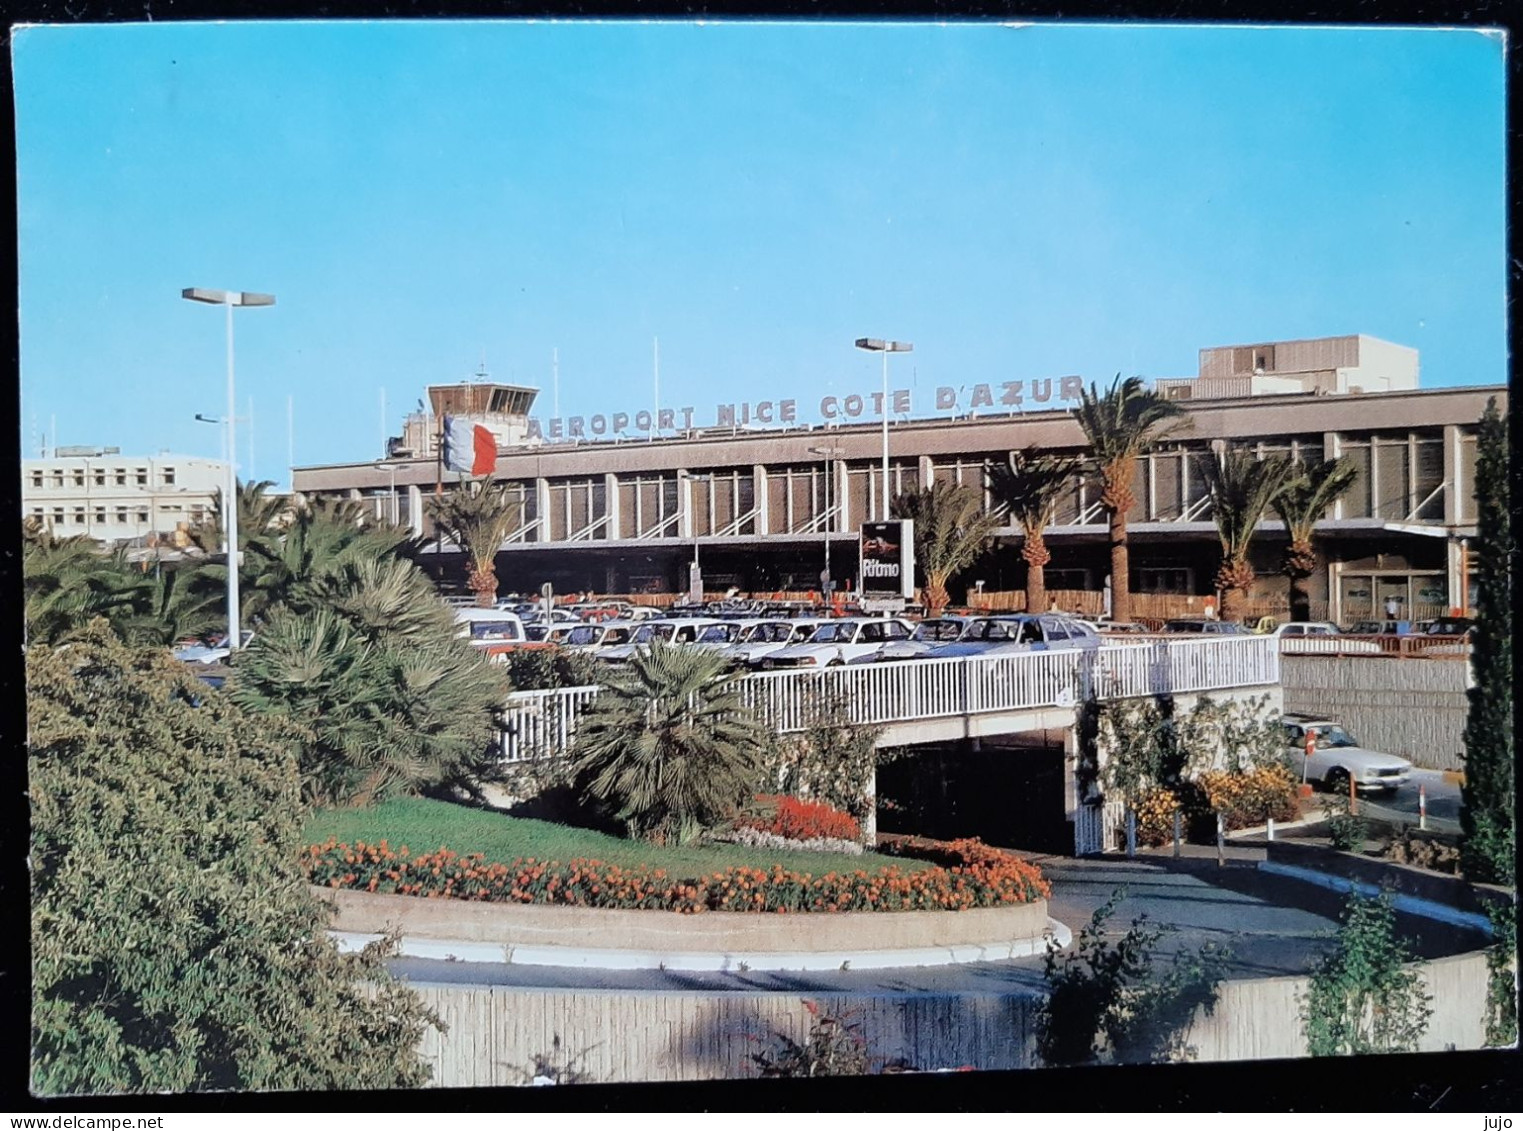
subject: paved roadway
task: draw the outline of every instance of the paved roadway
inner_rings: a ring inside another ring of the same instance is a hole
[[[1160,945],[1159,954],[1195,949],[1208,942],[1231,949],[1228,978],[1246,978],[1305,973],[1331,946],[1342,897],[1309,884],[1259,872],[1253,865],[1264,856],[1261,848],[1231,846],[1228,867],[1217,867],[1213,848],[1179,860],[1165,857],[1075,860],[1058,856],[1037,859],[1054,887],[1048,913],[1077,933],[1117,888],[1127,892],[1111,923],[1111,937],[1124,933],[1135,916],[1146,913],[1151,922],[1177,928]],[[1041,956],[1024,959],[953,966],[859,971],[764,972],[610,971],[405,958],[390,961],[395,972],[413,982],[604,990],[824,993],[978,993],[1039,992],[1043,985]],[[1468,936],[1403,916],[1401,922],[1417,953],[1425,958],[1457,952],[1474,943]]]

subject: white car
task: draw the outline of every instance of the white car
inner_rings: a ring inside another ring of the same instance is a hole
[[[458,635],[483,652],[494,662],[505,662],[506,653],[526,645],[530,638],[522,620],[514,613],[500,609],[474,607],[454,609],[454,619],[459,626]]]
[[[636,628],[633,622],[625,620],[607,620],[600,622],[585,623],[571,627],[559,644],[568,649],[598,653],[604,649],[629,643]]]
[[[1379,654],[1383,650],[1379,644],[1368,640],[1352,639],[1341,632],[1337,625],[1327,622],[1290,622],[1281,624],[1266,634],[1279,639],[1281,653],[1354,653]]]
[[[728,650],[728,654],[739,664],[754,665],[769,655],[787,646],[804,642],[809,638],[820,624],[828,623],[829,618],[810,617],[806,618],[770,619],[754,622]]]
[[[932,649],[959,640],[970,625],[978,622],[972,618],[957,616],[945,616],[921,621],[916,627],[908,640],[897,640],[887,643],[878,651],[853,661],[857,663],[868,662],[889,662],[925,658]]]
[[[845,664],[874,653],[889,643],[909,640],[914,628],[907,622],[892,618],[843,618],[821,622],[805,642],[786,646],[763,657],[758,665],[765,670],[788,668],[821,668]]]
[[[1413,768],[1411,762],[1397,756],[1364,748],[1340,726],[1327,719],[1314,716],[1286,715],[1281,718],[1294,763],[1304,767],[1305,779],[1334,791],[1347,791],[1351,779],[1357,788],[1370,791],[1395,789],[1408,781]],[[1305,752],[1305,742],[1308,731],[1315,735],[1315,746],[1309,757]]]
[[[727,657],[732,656],[734,647],[751,638],[756,630],[765,626],[767,622],[758,619],[724,620],[706,627],[699,632],[693,643],[694,647],[706,650],[724,652]]]
[[[716,618],[670,618],[672,619],[648,620],[636,626],[627,642],[600,649],[596,654],[599,659],[613,663],[626,662],[636,650],[648,646],[654,639],[670,644],[692,644],[703,630],[713,625],[726,623]]]
[[[927,658],[946,658],[966,656],[990,657],[1057,649],[1099,648],[1103,642],[1098,632],[1088,623],[1073,617],[1056,614],[1014,615],[974,618],[955,642],[933,648]]]
[[[214,638],[211,644],[194,644],[178,648],[173,652],[174,658],[185,663],[214,665],[223,664],[231,654],[226,642],[226,633]],[[247,648],[256,637],[251,630],[242,630],[242,647]]]

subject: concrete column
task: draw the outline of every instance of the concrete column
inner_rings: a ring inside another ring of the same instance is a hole
[[[552,497],[548,480],[542,477],[535,479],[536,512],[539,523],[536,533],[535,542],[547,542],[551,540],[552,533],[550,519]]]
[[[850,507],[849,490],[850,483],[847,464],[844,460],[836,460],[835,465],[835,473],[836,479],[833,485],[832,501],[838,508],[837,514],[829,526],[829,530],[838,532],[850,530],[853,517]]]
[[[1447,540],[1447,581],[1448,605],[1452,608],[1466,607],[1461,562],[1463,554],[1463,540],[1452,537]]]
[[[876,758],[867,773],[865,814],[861,823],[864,845],[870,850],[875,847],[877,831],[876,822]]]
[[[934,477],[934,460],[929,456],[923,455],[918,458],[918,471],[921,490],[929,489]]]
[[[1329,620],[1335,623],[1342,623],[1341,596],[1341,583],[1342,561],[1329,560],[1327,564],[1328,576],[1328,610]]]
[[[677,534],[680,539],[691,539],[693,535],[693,516],[692,481],[686,469],[679,469],[677,473],[679,485],[678,500],[679,513]]]
[[[1074,820],[1079,805],[1078,786],[1075,773],[1079,754],[1077,727],[1071,726],[1063,730],[1064,796],[1064,804],[1067,817],[1070,821]]]
[[[408,493],[409,524],[411,533],[415,538],[423,536],[424,530],[423,524],[424,518],[424,499],[421,487],[417,485],[406,485],[405,489]]]
[[[608,520],[604,525],[604,538],[609,539],[617,539],[621,537],[620,495],[618,477],[612,473],[606,473],[604,477],[605,481],[605,512]]]
[[[1460,521],[1461,485],[1460,439],[1461,431],[1459,426],[1450,424],[1443,428],[1443,457],[1444,475],[1443,508],[1444,523],[1450,526],[1457,525]],[[1455,592],[1451,586],[1451,595]]]
[[[757,512],[754,522],[754,534],[763,536],[770,533],[768,496],[769,478],[765,465],[753,465],[753,501]]]

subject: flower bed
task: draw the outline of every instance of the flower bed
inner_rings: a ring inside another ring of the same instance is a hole
[[[663,868],[624,868],[594,860],[487,862],[479,854],[462,856],[446,849],[414,856],[404,847],[394,851],[386,843],[345,845],[332,841],[304,849],[301,860],[311,882],[317,886],[423,897],[616,909],[645,909],[692,913],[704,911],[797,912],[962,910],[1023,904],[1048,897],[1049,889],[1035,865],[972,840],[941,846],[949,865],[908,872],[896,866],[820,875],[786,870],[734,867],[695,878],[673,879]]]
[[[860,824],[849,814],[823,803],[804,800],[790,795],[761,795],[756,798],[759,810],[742,814],[733,822],[737,828],[751,828],[770,833],[789,841],[807,841],[819,839],[861,842]]]

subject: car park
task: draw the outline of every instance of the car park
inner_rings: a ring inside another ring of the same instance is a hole
[[[1162,632],[1171,633],[1213,635],[1246,635],[1249,631],[1237,622],[1223,621],[1206,618],[1171,619],[1162,626]]]
[[[603,649],[629,643],[636,627],[633,622],[621,620],[607,620],[599,622],[590,622],[570,627],[559,645],[572,650],[597,652]]]
[[[1288,747],[1292,755],[1292,764],[1301,767],[1306,781],[1337,792],[1346,791],[1352,781],[1356,789],[1371,791],[1391,791],[1406,783],[1412,772],[1412,763],[1407,759],[1363,747],[1336,722],[1321,716],[1288,714],[1281,717]],[[1306,754],[1306,734],[1314,734],[1314,747],[1310,755]]]
[[[1015,614],[1004,616],[973,618],[956,641],[931,648],[926,658],[947,658],[967,656],[995,656],[1056,649],[1097,648],[1103,643],[1100,634],[1088,623],[1073,617],[1056,614]]]
[[[1288,622],[1278,625],[1267,634],[1279,640],[1281,653],[1353,653],[1378,654],[1384,651],[1378,643],[1366,640],[1353,639],[1330,622]]]
[[[494,662],[499,662],[510,651],[532,645],[530,637],[521,619],[514,613],[498,609],[472,607],[454,609],[454,619],[459,626],[458,635],[476,648],[486,653]]]
[[[834,619],[820,623],[805,642],[788,645],[762,658],[759,665],[764,669],[785,668],[821,668],[848,663],[875,652],[890,642],[909,640],[913,630],[908,622],[892,618],[871,617]]]
[[[597,658],[613,663],[625,662],[639,648],[648,646],[653,640],[660,640],[665,643],[680,645],[691,644],[706,627],[724,622],[712,617],[674,618],[649,620],[635,627],[627,642],[600,649],[597,654]]]
[[[829,622],[829,618],[813,617],[797,617],[786,619],[769,619],[757,622],[743,631],[738,639],[726,651],[738,664],[754,665],[768,655],[788,645],[805,642],[819,625]]]
[[[961,616],[945,616],[921,621],[907,640],[895,640],[885,644],[879,651],[860,658],[856,662],[889,662],[925,658],[936,647],[958,641],[970,624],[978,623],[972,618]]]

